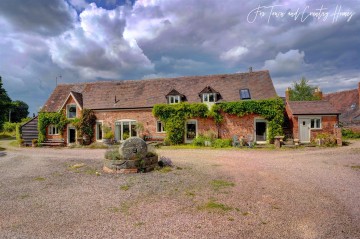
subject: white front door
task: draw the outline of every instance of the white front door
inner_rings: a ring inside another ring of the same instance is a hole
[[[299,121],[299,130],[300,142],[310,142],[310,119],[304,118],[300,118]]]

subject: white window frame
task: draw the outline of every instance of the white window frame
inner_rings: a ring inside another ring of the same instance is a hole
[[[159,121],[157,121],[156,124],[156,132],[159,133],[165,133],[166,132],[164,126],[163,122]],[[159,124],[161,124],[160,128],[160,132],[159,129]]]
[[[121,136],[119,140],[120,141],[124,141],[123,136],[123,126],[125,122],[128,122],[129,124],[129,137],[136,137],[138,136],[138,132],[136,132],[136,136],[132,135],[131,131],[131,127],[132,125],[136,125],[137,121],[132,119],[122,119],[124,120],[119,120],[115,121],[115,131],[116,129],[116,125],[120,124],[120,128]]]
[[[180,95],[171,95],[169,96],[168,97],[168,103],[171,104],[176,104],[181,102]]]
[[[310,129],[313,129],[311,130],[316,129],[314,130],[318,129],[322,129],[322,118],[320,117],[312,117],[314,118],[310,118]],[[319,125],[317,127],[317,123],[318,121]]]
[[[203,93],[202,96],[202,101],[206,103],[215,103],[217,100],[217,93]],[[210,101],[210,96],[214,97],[213,98],[213,101]]]
[[[48,135],[59,135],[59,131],[57,126],[56,125],[52,125],[52,124],[48,126]]]
[[[72,119],[76,118],[77,112],[77,108],[76,104],[71,104],[67,105],[67,118]],[[69,111],[71,107],[75,107],[75,117],[70,117],[72,118],[69,117],[70,113],[70,111]]]
[[[99,133],[100,133],[98,129],[99,129],[98,126],[99,125],[101,125],[101,129],[103,126],[103,121],[101,120],[97,120],[95,126],[95,133],[96,141],[102,141],[103,139],[103,130],[101,130],[101,138],[100,140]]]

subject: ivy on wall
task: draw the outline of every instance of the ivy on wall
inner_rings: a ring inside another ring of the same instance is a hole
[[[230,102],[220,103],[213,106],[211,116],[212,114],[216,122],[222,122],[222,117],[221,112],[239,116],[240,117],[250,114],[257,114],[265,118],[268,122],[268,140],[273,140],[275,136],[283,135],[283,130],[282,126],[284,121],[284,109],[285,109],[283,101],[281,98],[272,98],[274,99],[260,100],[250,100],[246,101]]]
[[[167,134],[167,139],[173,144],[178,144],[183,143],[185,128],[185,124],[186,120],[194,117],[207,118],[214,118],[216,123],[221,124],[223,118],[222,113],[232,114],[241,117],[250,114],[258,114],[268,120],[268,140],[272,140],[276,135],[283,135],[283,131],[282,127],[284,119],[284,104],[281,98],[273,98],[275,99],[259,100],[252,100],[233,102],[227,102],[216,104],[212,107],[211,111],[209,111],[207,105],[200,103],[162,104],[155,105],[153,109],[153,115],[165,124],[165,130]]]
[[[60,111],[62,112],[43,112],[39,113],[38,122],[38,129],[39,133],[38,138],[38,143],[41,143],[45,141],[46,137],[46,129],[50,124],[57,126],[58,130],[62,134],[65,127],[69,122],[69,121],[66,117],[64,111]]]
[[[199,103],[180,103],[178,104],[158,104],[154,106],[153,111],[153,115],[160,120],[165,124],[165,130],[167,135],[167,139],[173,144],[178,144],[183,143],[185,130],[185,124],[186,120],[190,118],[197,117],[203,118],[208,117],[208,112],[209,114],[208,108],[205,104]]]

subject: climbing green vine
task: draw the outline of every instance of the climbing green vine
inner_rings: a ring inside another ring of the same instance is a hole
[[[200,103],[184,103],[167,105],[169,104],[159,104],[154,106],[153,111],[153,115],[165,124],[165,130],[167,134],[167,139],[173,144],[179,144],[183,142],[185,130],[184,124],[187,119],[196,117],[205,118],[213,118],[217,124],[221,124],[224,113],[235,115],[241,117],[250,114],[258,114],[268,120],[268,140],[272,140],[277,135],[282,135],[283,133],[282,126],[284,118],[284,104],[281,98],[273,98],[275,99],[259,100],[253,100],[233,102],[227,102],[216,104],[212,107],[211,111],[209,111],[207,105]]]
[[[167,134],[167,139],[173,144],[178,144],[183,143],[185,129],[184,125],[186,120],[190,118],[197,117],[203,118],[207,117],[209,112],[207,106],[201,103],[182,103],[178,104],[159,104],[154,106],[153,111],[153,115],[157,118],[161,120],[165,125],[165,130]]]
[[[43,112],[39,113],[38,122],[38,128],[39,134],[38,139],[38,143],[43,143],[46,137],[46,129],[50,124],[57,126],[58,130],[62,134],[65,127],[70,121],[66,118],[65,114],[62,110],[61,112]]]
[[[246,101],[230,102],[220,103],[213,106],[211,116],[212,114],[216,122],[222,122],[222,116],[221,112],[239,116],[240,117],[250,114],[257,114],[265,118],[268,122],[268,140],[272,140],[275,136],[279,135],[283,135],[283,130],[282,126],[284,121],[284,104],[282,98],[272,98],[274,99],[260,100],[252,100]]]

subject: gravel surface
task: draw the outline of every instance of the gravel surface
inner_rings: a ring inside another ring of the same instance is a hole
[[[95,149],[11,148],[6,141],[0,141],[0,147],[5,147],[6,151],[0,151],[0,238],[212,238],[360,238],[360,141],[353,141],[349,146],[338,148],[314,148],[273,150],[265,149],[216,150],[208,149],[184,149],[180,150],[160,149],[158,154],[171,158],[176,167],[169,171],[156,171],[145,174],[115,175],[102,173],[102,160],[105,150]]]

